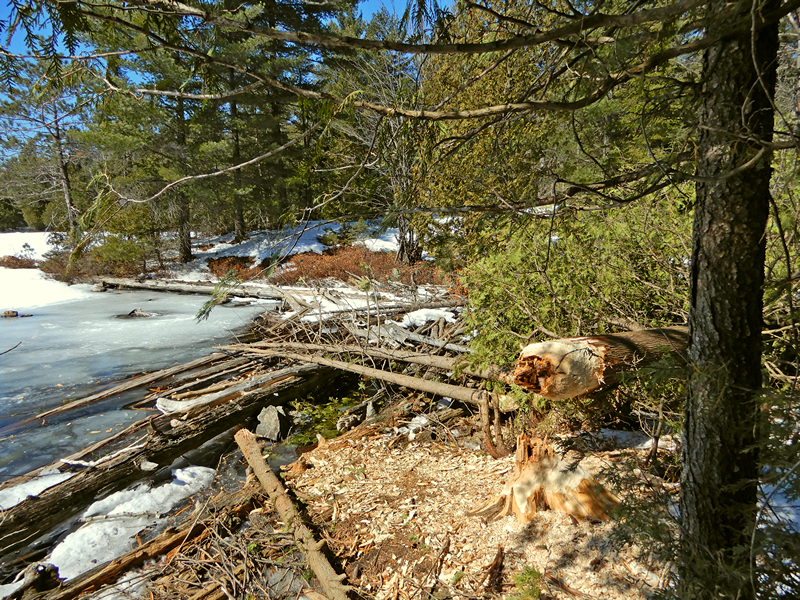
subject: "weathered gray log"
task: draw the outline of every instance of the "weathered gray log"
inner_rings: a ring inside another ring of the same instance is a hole
[[[528,390],[553,400],[560,400],[582,396],[618,383],[618,376],[621,372],[635,370],[671,355],[676,361],[684,361],[683,356],[688,344],[688,330],[685,326],[602,335],[560,339],[532,344],[522,350],[513,374],[514,383]]]
[[[216,285],[212,283],[191,282],[171,280],[142,280],[122,278],[103,278],[99,283],[105,287],[114,288],[141,289],[157,291],[210,295],[214,293]],[[316,303],[309,303],[297,297],[301,291],[296,290],[288,291],[276,286],[266,284],[258,285],[237,284],[229,289],[230,295],[254,297],[277,300],[285,300],[291,304],[296,304],[295,310],[303,307],[312,310],[321,310]],[[371,308],[370,312],[382,314],[401,312],[423,308],[441,308],[457,306],[464,302],[458,301],[444,301],[440,302],[414,303],[388,302]],[[367,312],[366,308],[345,306],[339,309],[327,310],[322,310],[323,315],[331,315],[349,312]],[[352,295],[353,298],[363,299],[364,295]],[[340,294],[342,300],[346,300],[347,295]],[[314,290],[308,290],[308,294],[315,294]]]
[[[381,360],[391,360],[423,365],[447,371],[454,371],[461,366],[462,357],[450,357],[430,354],[426,352],[401,350],[394,350],[378,347],[337,344],[319,344],[296,342],[279,342],[260,341],[249,344],[235,344],[222,347],[222,349],[242,352],[254,348],[260,348],[276,350],[291,350],[343,354],[362,355]],[[505,371],[495,367],[477,370],[466,367],[459,370],[465,375],[485,379],[494,379],[508,383],[512,383],[510,371]]]
[[[311,356],[287,352],[253,349],[244,351],[250,354],[274,357],[278,356],[306,362],[313,363],[363,375],[439,396],[448,397],[478,406],[485,400],[494,399],[495,395],[488,391],[463,387],[432,381],[411,376],[368,367],[354,363],[347,363],[316,356]]]
[[[385,337],[408,346],[408,340],[438,348],[442,348],[460,353],[471,353],[472,351],[469,347],[457,344],[450,343],[446,340],[439,339],[421,335],[411,332],[393,323],[385,323],[379,327],[373,325],[369,331],[352,328],[347,329],[355,335],[371,340],[376,341],[383,337]]]
[[[102,392],[77,400],[0,428],[0,434],[7,434],[33,422],[43,421],[52,416],[131,390],[197,367],[226,358],[225,354],[215,353],[210,355],[196,359],[187,363],[133,378]]]
[[[3,533],[0,537],[0,557],[8,557],[9,553],[24,547],[75,515],[99,496],[110,494],[147,475],[142,467],[152,463],[167,467],[175,458],[239,424],[265,405],[281,404],[307,393],[318,385],[320,378],[331,372],[313,365],[304,365],[275,372],[276,379],[280,379],[275,385],[253,391],[224,404],[209,408],[196,417],[185,421],[166,415],[153,419],[149,422],[151,432],[146,441],[106,461],[78,472],[71,478],[5,511],[0,511]],[[282,377],[291,370],[292,377]]]
[[[270,498],[281,518],[293,531],[295,539],[304,549],[307,563],[319,580],[328,598],[332,600],[347,600],[350,587],[341,582],[347,575],[337,574],[321,550],[325,542],[317,542],[308,527],[304,524],[300,514],[280,481],[270,468],[264,459],[254,434],[245,429],[236,433],[235,438],[243,454]]]

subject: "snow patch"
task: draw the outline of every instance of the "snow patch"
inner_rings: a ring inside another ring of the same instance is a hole
[[[78,285],[70,286],[64,283],[51,279],[44,273],[36,269],[16,269],[0,268],[0,310],[16,310],[23,313],[34,307],[46,306],[85,298],[91,295],[91,285]]]
[[[38,260],[42,258],[44,254],[53,248],[47,241],[51,233],[45,232],[8,232],[6,233],[0,233],[0,257],[7,256],[16,256]],[[30,249],[30,251],[23,247],[27,245]]]
[[[27,498],[36,496],[43,491],[60,483],[72,477],[73,473],[52,473],[37,477],[16,486],[0,490],[0,510],[7,510],[20,503]]]
[[[455,322],[455,318],[454,313],[440,309],[422,309],[406,314],[398,324],[402,327],[407,327],[412,326],[417,327],[421,326],[430,321],[436,321],[441,318],[444,318],[446,322],[451,323]]]
[[[83,514],[83,518],[92,520],[65,538],[52,552],[46,560],[58,568],[60,578],[71,579],[101,564],[112,560],[132,549],[135,535],[146,527],[158,525],[158,516],[168,511],[182,500],[210,485],[215,473],[213,469],[202,467],[190,467],[173,471],[174,481],[155,488],[140,485],[133,489],[116,493],[91,505]]]

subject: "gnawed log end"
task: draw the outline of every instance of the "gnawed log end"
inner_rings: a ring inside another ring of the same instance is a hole
[[[552,400],[562,400],[586,395],[617,383],[619,372],[637,369],[667,356],[673,356],[676,362],[680,362],[688,344],[688,330],[684,326],[587,337],[567,338],[531,344],[523,349],[513,371],[513,382],[523,388]]]
[[[573,465],[557,457],[549,444],[523,435],[518,440],[517,461],[514,473],[505,486],[503,492],[475,511],[469,512],[467,516],[479,516],[491,521],[514,513],[518,523],[524,524],[530,521],[537,512],[550,509],[565,512],[577,519],[591,518],[599,520],[608,520],[610,512],[620,501],[592,478],[588,472],[578,465]]]
[[[514,383],[528,390],[554,400],[568,399],[589,393],[598,389],[603,385],[604,361],[605,350],[603,346],[595,345],[583,339],[542,342],[525,347],[517,362],[513,375]]]

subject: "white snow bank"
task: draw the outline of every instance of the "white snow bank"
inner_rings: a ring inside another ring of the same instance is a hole
[[[145,485],[140,485],[133,489],[116,493],[91,505],[82,516],[91,521],[65,538],[52,552],[46,560],[57,567],[61,578],[71,579],[93,568],[98,564],[110,561],[132,549],[134,536],[146,527],[156,525],[159,515],[168,511],[182,500],[194,494],[211,483],[215,473],[213,469],[202,467],[190,467],[173,471],[174,481],[152,489]]]
[[[281,257],[310,252],[320,254],[330,248],[318,240],[328,231],[337,232],[342,229],[342,225],[325,221],[310,221],[302,228],[286,228],[282,230],[266,230],[250,232],[246,240],[239,244],[232,244],[233,234],[228,234],[212,238],[197,238],[192,240],[196,259],[184,265],[175,265],[171,267],[180,280],[195,281],[216,280],[217,278],[208,271],[207,260],[228,257],[249,257],[255,266],[272,257]],[[399,245],[397,238],[398,229],[387,230],[379,235],[373,236],[365,234],[365,238],[355,243],[364,244],[369,250],[397,252]]]
[[[51,473],[37,477],[16,486],[0,490],[0,510],[6,510],[18,504],[29,497],[37,496],[41,492],[66,480],[74,475],[71,473]]]
[[[407,327],[412,326],[417,327],[421,326],[430,321],[436,321],[441,318],[444,318],[446,322],[451,323],[455,322],[455,317],[453,313],[440,309],[420,309],[406,314],[398,324],[402,327]]]
[[[16,310],[22,313],[26,312],[33,307],[39,307],[84,298],[92,294],[89,285],[78,285],[70,286],[64,283],[51,279],[45,274],[37,269],[14,269],[0,268],[0,310]]]
[[[626,431],[607,429],[601,429],[599,433],[593,435],[597,438],[611,440],[619,448],[646,450],[652,447],[654,440],[648,435],[640,431]],[[660,437],[659,442],[659,449],[673,451],[678,448],[677,442],[672,435],[667,434]]]
[[[5,256],[18,256],[26,258],[41,259],[45,253],[52,248],[47,242],[47,238],[51,234],[47,232],[9,232],[7,233],[0,233],[0,257]],[[25,247],[26,243],[31,248],[29,252]]]

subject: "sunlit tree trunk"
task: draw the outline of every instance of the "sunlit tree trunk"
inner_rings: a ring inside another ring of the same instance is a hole
[[[50,133],[56,144],[56,148],[58,163],[59,175],[64,201],[69,230],[69,238],[72,247],[76,242],[76,209],[73,202],[71,184],[68,169],[68,161],[62,137],[63,133],[59,124],[59,116],[57,107],[53,106],[53,123]]]
[[[242,181],[241,170],[237,170],[233,172],[234,184],[233,200],[234,214],[234,231],[235,235],[234,242],[239,243],[245,240],[246,234],[246,223],[244,217],[244,204],[241,190],[242,186]],[[232,151],[232,164],[237,165],[241,163],[241,156],[238,103],[234,100],[231,100],[230,105],[231,129],[233,146]],[[235,78],[232,69],[230,72],[230,85],[231,89],[235,89]]]
[[[749,547],[757,509],[759,420],[758,398],[761,381],[762,284],[764,279],[765,233],[770,195],[770,152],[763,152],[761,143],[772,140],[773,114],[771,100],[774,94],[777,48],[777,25],[726,39],[706,52],[704,58],[698,158],[692,261],[688,397],[686,402],[680,509],[681,558],[679,591],[681,598],[754,598]],[[708,8],[712,16],[727,4],[717,1]],[[709,35],[725,29],[725,22],[712,25]],[[739,172],[735,171],[752,160],[756,164]],[[759,9],[769,10],[774,4]]]
[[[190,201],[187,195],[182,192],[178,192],[177,205],[178,244],[179,260],[182,263],[190,262],[193,258],[191,250]],[[186,151],[186,137],[185,108],[183,98],[179,97],[177,101],[177,140],[180,151]]]

